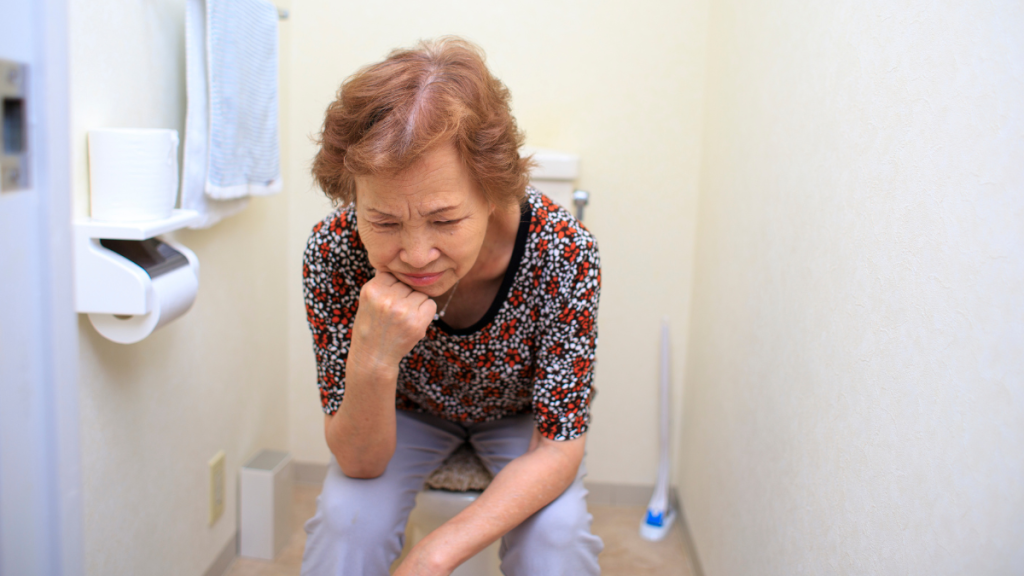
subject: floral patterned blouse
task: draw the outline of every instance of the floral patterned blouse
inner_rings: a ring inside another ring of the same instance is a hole
[[[455,329],[439,319],[432,322],[424,337],[400,363],[395,408],[428,413],[456,422],[477,423],[533,411],[537,429],[550,440],[569,440],[581,436],[588,428],[597,333],[597,314],[601,281],[599,253],[594,238],[573,216],[537,190],[528,187],[511,261],[493,304],[479,321],[466,329]],[[303,278],[308,321],[313,335],[322,408],[328,415],[335,412],[344,398],[346,362],[360,289],[374,274],[357,229],[354,207],[342,207],[315,225],[304,253]]]

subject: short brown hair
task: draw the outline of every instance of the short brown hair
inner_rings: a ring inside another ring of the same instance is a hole
[[[482,49],[458,37],[444,37],[436,40],[422,41],[414,48],[393,50],[384,61],[363,68],[344,81],[335,100],[328,107],[318,142],[320,149],[313,162],[312,173],[325,194],[336,204],[351,204],[355,199],[355,175],[393,175],[407,169],[427,150],[444,143],[453,144],[488,200],[502,206],[519,203],[524,199],[530,161],[520,157],[518,150],[524,139],[511,113],[509,91],[486,67]]]

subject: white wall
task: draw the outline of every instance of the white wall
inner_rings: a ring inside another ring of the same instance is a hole
[[[236,532],[236,484],[239,465],[261,447],[287,449],[285,286],[286,195],[255,200],[247,210],[209,230],[177,232],[176,238],[196,252],[203,268],[194,309],[140,343],[126,346],[109,342],[98,335],[83,315],[79,320],[82,460],[85,525],[85,563],[88,574],[202,574]],[[74,186],[75,215],[88,214],[86,130],[101,127],[154,127],[184,129],[184,91],[183,0],[126,0],[97,2],[74,0],[70,1]],[[222,448],[227,452],[227,488],[225,514],[212,528],[207,526],[207,460]]]
[[[718,0],[712,4],[709,31],[708,90],[681,482],[688,517],[707,576],[755,574],[1018,574],[1024,572],[1024,220],[1024,7],[1018,2],[932,2],[840,1],[824,3]]]
[[[293,155],[285,178],[295,186],[289,198],[288,267],[288,303],[291,449],[299,460],[326,462],[328,453],[324,444],[311,341],[301,300],[301,254],[311,226],[330,210],[327,201],[312,185],[307,169],[316,149],[309,139],[321,126],[323,112],[342,80],[362,66],[382,59],[391,49],[443,34],[459,34],[483,46],[493,72],[511,89],[515,114],[530,144],[580,154],[582,161],[580,186],[593,194],[585,221],[598,239],[603,261],[603,285],[594,413],[588,448],[590,481],[653,484],[656,469],[658,324],[662,315],[669,315],[675,328],[675,380],[678,417],[690,293],[705,44],[706,1],[605,3],[529,0],[513,3],[391,1],[359,4],[311,0],[292,4],[289,25],[292,36],[290,130],[286,143]]]

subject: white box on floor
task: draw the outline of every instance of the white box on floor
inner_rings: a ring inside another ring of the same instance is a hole
[[[241,556],[268,560],[272,560],[286,544],[291,535],[291,508],[293,477],[290,453],[262,449],[242,467],[240,475],[240,519],[239,523]]]

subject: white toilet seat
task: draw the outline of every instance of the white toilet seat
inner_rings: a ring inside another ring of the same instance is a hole
[[[431,489],[424,489],[416,496],[416,504],[410,516],[406,531],[406,549],[410,548],[432,531],[467,507],[482,493],[478,491],[456,492]],[[496,541],[458,567],[450,576],[502,576],[498,552],[501,541]]]

